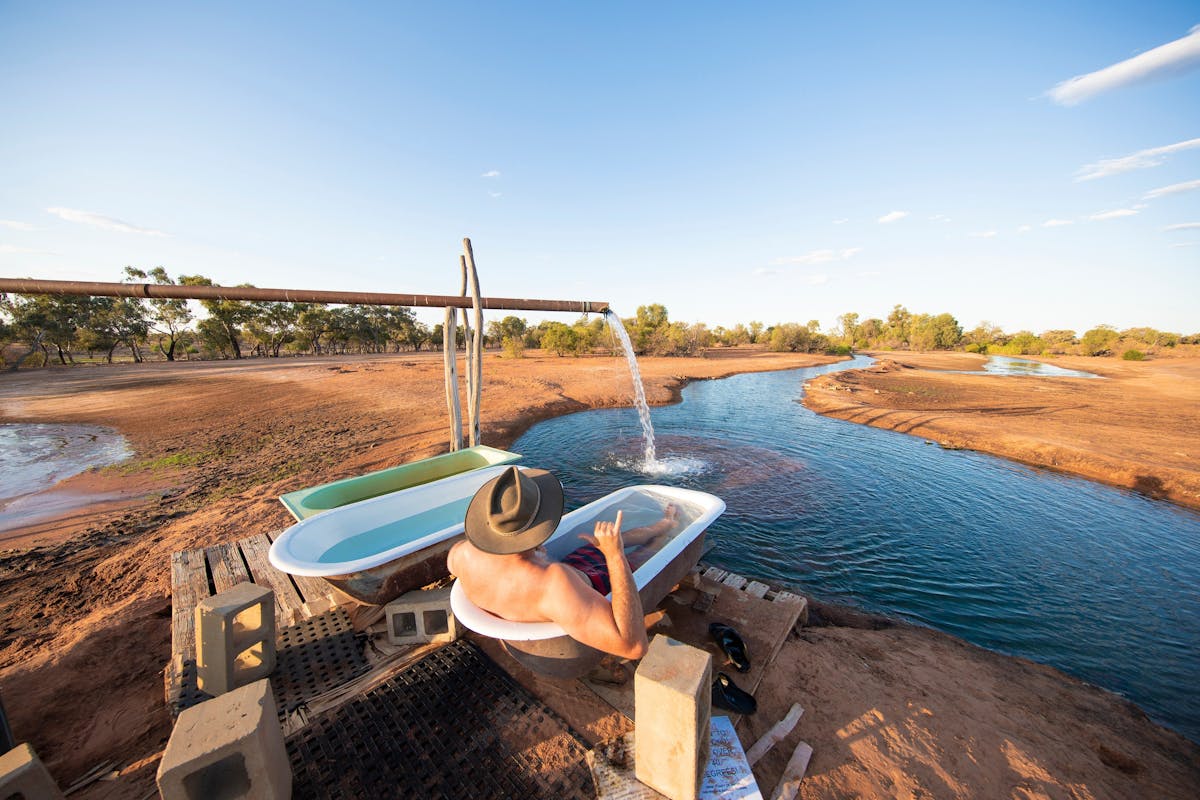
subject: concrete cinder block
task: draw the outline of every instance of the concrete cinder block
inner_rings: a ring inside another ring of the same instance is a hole
[[[384,607],[388,639],[391,644],[404,645],[408,644],[452,642],[459,638],[461,631],[450,605],[450,587],[408,592]]]
[[[25,798],[43,800],[63,800],[64,795],[30,745],[24,742],[0,756],[0,798]]]
[[[712,674],[711,655],[705,651],[660,635],[653,639],[635,674],[635,759],[637,779],[672,800],[696,800],[709,756]]]
[[[276,716],[276,706],[269,680],[263,679],[187,709],[180,713],[157,771],[157,785],[164,800],[207,800],[212,797],[227,800],[285,800],[291,796],[292,777],[283,735]]]
[[[266,677],[273,671],[276,663],[276,636],[273,591],[250,583],[241,583],[234,587],[198,602],[195,610],[196,656],[199,687],[214,697]]]

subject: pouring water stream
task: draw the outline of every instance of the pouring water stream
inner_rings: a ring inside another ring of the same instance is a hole
[[[622,321],[618,315],[608,309],[605,313],[608,324],[615,332],[621,342],[631,375],[634,389],[634,400],[643,434],[643,471],[654,471],[658,463],[656,452],[653,427],[638,364],[632,343]]]

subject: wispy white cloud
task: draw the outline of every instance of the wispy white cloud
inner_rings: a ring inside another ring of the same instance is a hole
[[[1031,225],[1026,224],[1018,227],[1017,230],[1018,233],[1023,233],[1028,232],[1033,229]]]
[[[979,238],[993,238],[997,236],[998,232],[994,230],[987,230],[989,231],[973,232],[969,234],[970,237]]]
[[[944,214],[936,214],[929,217],[929,221],[947,223],[952,220]]]
[[[1073,224],[1073,220],[1051,219],[1042,223],[1042,226],[1047,228],[1065,226]]]
[[[1200,180],[1194,180],[1170,185],[1151,190],[1144,195],[1143,199],[1155,199],[1164,196],[1186,192],[1200,189]]]
[[[1185,223],[1179,223],[1165,226],[1162,230],[1168,232],[1172,231],[1200,229],[1200,222],[1189,222]]]
[[[838,225],[845,224],[849,222],[849,218],[840,218],[832,221],[832,224]]]
[[[34,248],[23,247],[6,244],[0,244],[0,254],[14,254],[37,255],[58,255],[50,251],[42,250]]]
[[[33,231],[34,227],[32,224],[11,220],[0,219],[0,227],[8,228],[12,230],[27,231]]]
[[[67,221],[119,232],[130,233],[155,237],[168,237],[167,233],[134,225],[117,219],[92,212],[60,207],[46,208],[47,212],[55,215]]]
[[[828,279],[828,274],[812,274],[804,276],[801,280],[804,284],[815,286],[827,283]]]
[[[1200,25],[1192,28],[1186,36],[1167,43],[1128,59],[1090,73],[1073,77],[1058,84],[1046,93],[1057,103],[1066,106],[1075,105],[1098,94],[1115,89],[1144,82],[1171,74],[1178,74],[1200,65]]]
[[[1110,159],[1103,159],[1095,163],[1086,165],[1076,173],[1076,181],[1090,180],[1109,176],[1133,170],[1154,167],[1162,164],[1167,155],[1177,152],[1200,147],[1200,137],[1168,145],[1139,151],[1127,156]]]
[[[858,273],[857,274],[858,277],[865,277],[863,278],[876,277],[882,275],[882,271],[866,271]]]
[[[1089,219],[1093,221],[1100,221],[1113,219],[1132,216],[1138,214],[1138,210],[1131,208],[1123,208],[1100,212],[1090,215]]]
[[[768,277],[782,275],[781,271],[777,269],[762,268],[758,268],[753,271],[753,275],[757,277]]]
[[[497,178],[501,176],[501,171],[493,169],[482,173],[480,177],[485,178]]]
[[[503,193],[494,191],[488,191],[488,195],[493,198],[499,198],[503,196]]]
[[[800,256],[786,257],[774,259],[770,264],[775,265],[809,265],[849,259],[862,251],[861,246],[839,250],[827,249],[815,250]]]
[[[1170,247],[1175,248],[1190,247],[1195,246],[1200,243],[1194,241],[1185,242],[1173,243]]]
[[[907,211],[894,210],[882,216],[878,220],[879,223],[888,224],[902,219],[910,215]]]

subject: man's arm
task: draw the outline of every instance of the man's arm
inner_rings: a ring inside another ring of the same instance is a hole
[[[649,645],[643,622],[643,609],[623,548],[623,543],[619,528],[622,515],[619,511],[615,522],[596,522],[594,537],[586,537],[605,555],[612,591],[612,605],[582,581],[579,575],[563,565],[553,565],[548,575],[552,584],[542,598],[542,612],[563,627],[566,633],[582,643],[621,657],[636,659],[644,655]]]

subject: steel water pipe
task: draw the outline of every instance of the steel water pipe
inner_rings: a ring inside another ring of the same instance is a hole
[[[473,299],[466,296],[313,290],[140,283],[121,283],[0,278],[0,292],[19,294],[80,295],[165,299],[225,300],[325,303],[355,305],[393,305],[400,306],[473,308]],[[479,301],[483,309],[556,312],[603,313],[609,309],[609,303],[601,301],[574,301],[483,297]]]

